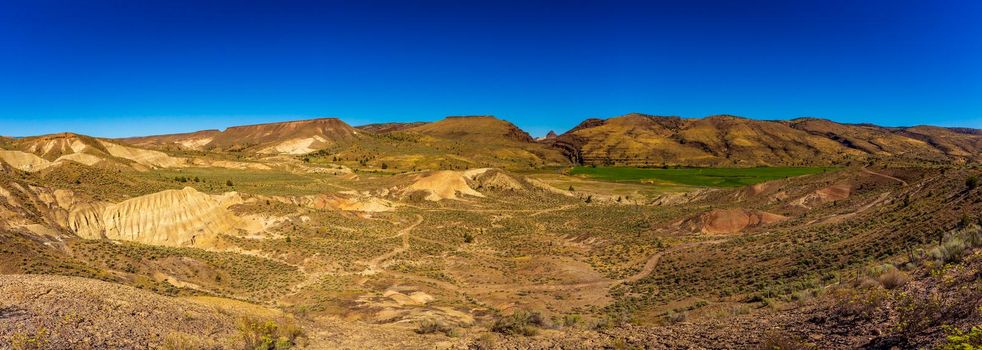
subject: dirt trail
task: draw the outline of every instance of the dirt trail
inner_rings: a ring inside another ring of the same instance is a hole
[[[908,183],[904,180],[885,174],[877,172],[870,170],[866,167],[861,168],[861,170],[865,173],[872,175],[881,177],[894,180],[899,182],[904,186],[908,186]]]
[[[429,208],[412,205],[403,205],[406,207],[426,211],[431,211],[435,212],[448,211],[478,212],[501,213],[531,213],[530,216],[535,216],[551,212],[566,210],[577,206],[577,204],[568,204],[563,206],[541,209],[476,209],[454,208]]]
[[[704,244],[716,244],[727,241],[729,239],[719,239],[717,240],[685,243],[667,250],[662,251],[654,254],[647,260],[645,265],[642,270],[635,274],[626,278],[616,281],[616,284],[635,282],[648,276],[652,273],[657,266],[657,264],[661,257],[666,254],[672,252],[693,247]]]
[[[417,220],[412,224],[402,229],[395,235],[389,238],[402,237],[402,243],[400,247],[398,247],[387,253],[376,257],[370,261],[369,260],[368,267],[361,274],[370,275],[383,271],[382,270],[379,265],[383,261],[392,257],[409,249],[410,245],[409,233],[416,227],[423,222],[423,218],[420,214],[415,214]]]
[[[705,244],[717,244],[726,241],[730,239],[719,239],[709,241],[691,242],[682,244],[663,251],[658,252],[649,257],[641,271],[631,276],[621,279],[615,280],[605,279],[593,281],[574,283],[546,284],[523,284],[519,283],[513,284],[483,284],[472,287],[486,290],[503,291],[554,291],[572,289],[579,289],[593,287],[611,287],[620,284],[634,282],[649,276],[657,266],[658,262],[662,256],[669,253]]]
[[[838,223],[844,221],[864,212],[876,206],[885,202],[890,198],[891,192],[884,192],[874,200],[864,205],[853,212],[831,216],[819,221],[819,223],[823,224],[834,223]]]

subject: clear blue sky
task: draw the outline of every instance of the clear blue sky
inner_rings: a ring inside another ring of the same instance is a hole
[[[435,120],[447,115],[494,114],[540,135],[551,129],[563,132],[587,117],[609,117],[632,112],[696,117],[726,113],[767,120],[815,116],[846,122],[871,122],[886,125],[934,124],[982,127],[982,0],[792,1],[534,1],[306,1],[0,0],[0,135],[26,135],[70,131],[108,137],[189,131],[252,123],[335,115],[354,125],[372,122]]]

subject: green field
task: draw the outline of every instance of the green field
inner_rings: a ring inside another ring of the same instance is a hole
[[[826,172],[835,168],[825,167],[767,167],[745,168],[666,168],[596,167],[581,166],[572,168],[568,174],[573,175],[580,175],[599,180],[621,182],[638,182],[665,185],[679,185],[705,187],[739,187],[767,181],[796,176]]]

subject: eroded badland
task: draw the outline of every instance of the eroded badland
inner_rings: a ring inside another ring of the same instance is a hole
[[[0,140],[0,348],[329,349],[457,349],[896,348],[935,348],[982,335],[982,187],[982,130],[929,127],[891,128],[808,119],[764,121],[725,116],[690,119],[633,114],[605,120],[589,119],[570,131],[536,140],[509,122],[492,117],[452,117],[430,123],[392,123],[353,127],[335,118],[236,127],[185,134],[106,139],[68,133]]]

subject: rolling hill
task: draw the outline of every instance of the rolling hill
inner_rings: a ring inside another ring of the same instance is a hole
[[[9,164],[15,168],[25,171],[38,171],[70,161],[90,166],[133,168],[139,170],[145,170],[153,168],[184,166],[185,160],[170,156],[165,153],[158,151],[125,146],[109,140],[71,133],[55,134],[15,139],[4,144],[5,149],[0,151],[0,160]]]
[[[309,153],[339,142],[355,140],[359,138],[359,131],[337,118],[320,118],[316,119],[230,127],[223,131],[207,130],[190,133],[127,138],[121,139],[122,142],[149,147],[170,147],[181,149],[219,151],[245,151],[264,154],[302,154]]]
[[[978,160],[982,149],[982,135],[975,129],[952,129],[922,126],[906,128],[892,128],[869,125],[843,124],[821,119],[801,118],[788,121],[765,121],[725,115],[696,118],[665,117],[640,114],[630,114],[608,119],[589,119],[562,135],[542,142],[562,151],[568,158],[577,163],[599,165],[654,166],[778,166],[831,165],[882,158],[907,161],[936,162]]]

